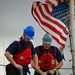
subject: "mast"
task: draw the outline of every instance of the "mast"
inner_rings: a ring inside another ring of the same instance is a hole
[[[70,11],[70,32],[69,36],[70,40],[70,46],[72,57],[72,67],[73,75],[75,75],[75,70],[74,72],[75,64],[75,60],[74,56],[75,50],[75,24],[74,20],[75,22],[74,17],[74,12],[75,14],[74,9],[74,2],[75,0],[70,0],[70,5],[69,3]]]

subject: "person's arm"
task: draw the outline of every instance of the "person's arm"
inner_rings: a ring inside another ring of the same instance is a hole
[[[58,63],[55,68],[56,70],[60,69],[63,65],[63,59],[60,51],[57,47],[56,49],[56,59]]]
[[[33,56],[34,66],[37,70],[39,68],[38,65],[38,58],[37,54],[34,54]]]
[[[36,70],[34,66],[34,61],[32,59],[31,64],[31,65],[35,70],[36,72],[42,75],[47,75],[47,73],[42,71],[39,66],[38,70],[37,68]]]
[[[47,75],[47,72],[43,72],[40,68],[34,70],[41,75]]]
[[[22,66],[16,63],[12,58],[12,56],[17,49],[18,47],[18,42],[17,41],[13,41],[8,47],[5,52],[4,54],[8,61],[14,66],[20,70],[21,68],[22,70]]]
[[[16,63],[14,60],[13,60],[9,51],[6,51],[4,55],[5,55],[5,57],[9,60],[7,61],[11,62],[11,65],[12,63],[15,67]]]
[[[22,66],[18,64],[13,60],[11,55],[9,51],[6,51],[4,55],[5,55],[5,56],[11,64],[12,64],[17,68],[20,70],[22,70]]]
[[[63,65],[63,59],[60,51],[57,47],[56,50],[56,59],[58,63],[55,68],[60,69]]]
[[[58,63],[58,65],[57,63],[55,68],[48,71],[49,73],[54,74],[54,72],[59,70],[63,65],[63,59],[60,52],[58,48],[56,48],[56,57],[55,57]]]
[[[34,62],[34,66],[37,70],[39,68],[38,65],[38,58],[36,50],[35,51],[34,47],[32,43],[32,49],[31,47],[32,51],[32,59]]]
[[[38,57],[37,52],[37,48],[34,49],[35,53],[31,62],[31,66],[35,69],[36,72],[42,75],[47,75],[47,73],[42,71],[38,65]],[[37,67],[36,68],[36,66],[37,66]]]
[[[63,60],[59,62],[58,63],[55,68],[47,71],[48,74],[54,74],[54,72],[59,70],[63,65]]]
[[[55,68],[56,70],[60,69],[63,65],[63,60],[59,62],[58,63]]]

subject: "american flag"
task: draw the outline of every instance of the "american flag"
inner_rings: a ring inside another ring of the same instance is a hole
[[[61,1],[59,0],[46,0],[45,3],[43,3],[39,1],[37,1],[33,2],[31,11],[32,15],[34,18],[38,23],[41,28],[46,32],[52,35],[53,39],[62,47],[65,47],[65,45],[67,38],[68,34],[66,29],[66,25],[64,24],[67,22],[62,22],[59,17],[58,19],[56,15],[60,15],[58,14],[54,15],[56,14],[53,13],[56,12],[55,7],[57,7],[60,2],[61,4]],[[61,10],[57,11],[60,12],[60,11]],[[67,15],[62,15],[65,16]],[[54,8],[54,11],[53,10]]]

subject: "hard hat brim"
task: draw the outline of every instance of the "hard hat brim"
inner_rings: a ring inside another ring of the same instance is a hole
[[[50,44],[51,46],[51,42],[42,42],[45,44]]]
[[[26,36],[27,38],[33,40],[35,38],[33,37],[29,37],[27,34]]]

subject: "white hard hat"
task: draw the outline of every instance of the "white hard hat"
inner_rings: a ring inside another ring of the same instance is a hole
[[[45,34],[42,39],[42,42],[45,44],[51,44],[52,42],[52,36],[49,34]]]

